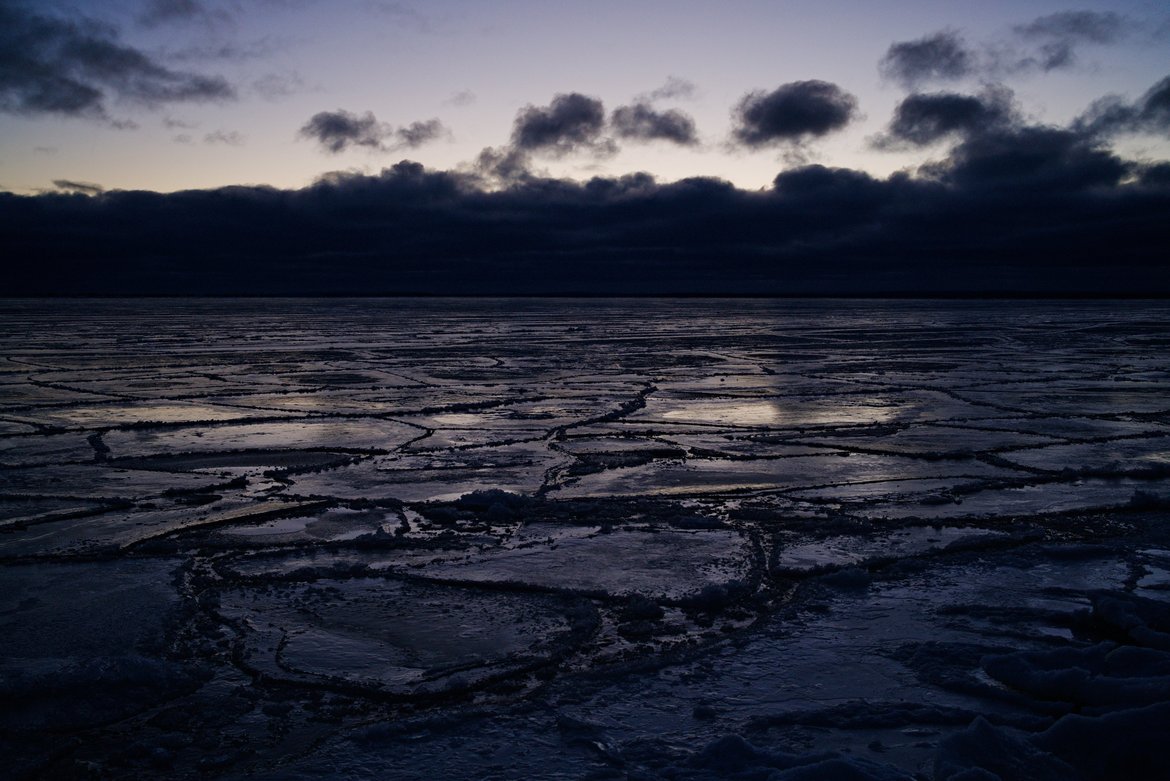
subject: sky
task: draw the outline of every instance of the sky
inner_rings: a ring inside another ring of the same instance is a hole
[[[549,248],[587,229],[553,213],[569,192],[580,202],[565,209],[580,221],[587,207],[605,210],[616,234],[594,238],[592,257],[653,245],[659,258],[678,252],[654,227],[681,215],[645,216],[690,188],[703,190],[699,221],[751,237],[767,224],[800,219],[805,232],[735,250],[742,240],[711,243],[737,257],[814,258],[829,248],[806,217],[813,207],[827,220],[845,208],[862,217],[834,227],[853,235],[853,258],[883,258],[906,237],[890,234],[895,221],[946,196],[924,219],[941,231],[951,209],[968,208],[990,172],[1021,153],[1032,161],[1028,181],[996,179],[1005,208],[1024,199],[1056,214],[1058,186],[1095,200],[1081,204],[1104,226],[1124,198],[1158,209],[1170,146],[1170,14],[1163,3],[1131,0],[1079,5],[1043,0],[964,2],[605,0],[572,4],[530,0],[432,0],[426,4],[385,0],[116,0],[83,2],[0,0],[0,191],[12,194],[0,204],[0,238],[31,257],[82,258],[127,251],[133,235],[109,235],[103,249],[77,233],[70,242],[13,222],[31,208],[49,231],[64,218],[127,227],[148,207],[198,223],[211,193],[250,187],[249,219],[312,220],[321,192],[355,200],[355,209],[395,209],[369,188],[401,186],[409,177],[454,188],[460,204],[434,219],[442,230],[477,231],[511,262],[546,245],[501,240],[530,225],[564,227]],[[378,262],[427,263],[470,252],[415,235],[387,245],[381,233]],[[746,199],[732,210],[757,214],[759,224],[720,222],[720,198]],[[873,201],[903,204],[897,214],[856,209],[864,188],[885,190]],[[375,257],[347,235],[316,255]],[[957,255],[989,249],[961,231],[930,246],[958,242]],[[819,170],[837,177],[809,201],[801,187]],[[1134,285],[1164,272],[1143,258]],[[278,206],[256,206],[272,187],[288,196]],[[1010,287],[1022,272],[1008,270],[986,284]],[[1145,258],[1153,248],[1127,244],[1124,255]],[[529,215],[505,230],[500,215]],[[145,196],[175,195],[167,209]],[[772,195],[767,205],[748,198],[753,192]],[[1084,233],[1060,234],[1084,247]],[[362,283],[356,270],[340,289]],[[86,196],[93,204],[51,197]],[[559,187],[560,200],[538,194]]]
[[[1170,14],[1162,3],[1122,2],[1082,7],[1050,2],[812,2],[606,0],[573,4],[524,0],[437,0],[415,4],[374,0],[217,2],[213,0],[128,0],[78,3],[2,1],[0,7],[30,28],[39,17],[68,27],[70,34],[141,55],[145,65],[189,81],[201,77],[224,90],[181,90],[172,78],[141,76],[153,93],[50,50],[61,41],[45,41],[40,55],[101,96],[81,109],[36,107],[23,99],[18,72],[0,81],[0,187],[14,192],[35,193],[59,180],[90,183],[109,189],[175,190],[241,184],[301,187],[332,170],[373,172],[406,158],[443,171],[472,166],[483,149],[508,144],[515,118],[526,106],[548,106],[557,94],[579,94],[600,100],[606,112],[647,99],[653,110],[682,112],[694,121],[694,143],[618,138],[617,145],[537,155],[532,165],[542,172],[579,179],[645,170],[666,182],[697,175],[722,177],[743,188],[766,187],[780,170],[806,160],[885,174],[929,158],[938,148],[909,153],[874,146],[909,86],[880,65],[893,44],[949,32],[972,56],[965,73],[928,74],[912,87],[976,92],[991,83],[1011,89],[1021,112],[1041,122],[1066,124],[1104,95],[1137,98],[1170,71]],[[733,137],[735,107],[745,94],[806,80],[825,80],[857,98],[857,113],[845,127],[794,143],[746,147]],[[325,111],[367,115],[395,129],[437,120],[437,132],[419,143],[349,144],[335,152],[300,131],[313,116]],[[1170,147],[1164,137],[1143,133],[1116,140],[1137,154],[1164,157]],[[1069,54],[1057,64],[1038,62],[1052,46]],[[1026,30],[1046,17],[1053,29],[1046,35]]]

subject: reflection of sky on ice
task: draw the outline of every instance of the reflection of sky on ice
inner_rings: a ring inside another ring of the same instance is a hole
[[[673,402],[650,403],[645,417],[653,420],[657,413],[663,421],[673,423],[691,423],[705,425],[725,425],[731,427],[790,427],[799,428],[812,425],[880,424],[897,417],[897,406],[863,402],[834,405],[827,405],[782,399],[729,401],[704,399]]]

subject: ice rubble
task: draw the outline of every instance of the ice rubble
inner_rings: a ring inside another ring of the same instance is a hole
[[[1170,367],[1157,345],[1170,326],[1165,305],[750,302],[159,301],[132,304],[7,302],[1,314],[22,328],[0,328],[0,561],[0,744],[14,777],[318,778],[333,777],[463,778],[1096,779],[1167,776],[1170,684]]]

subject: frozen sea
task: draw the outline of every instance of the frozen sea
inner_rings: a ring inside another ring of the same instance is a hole
[[[1170,304],[1163,302],[347,299],[343,300],[0,300],[0,754],[4,778],[322,779],[917,779],[935,781],[1170,778]]]

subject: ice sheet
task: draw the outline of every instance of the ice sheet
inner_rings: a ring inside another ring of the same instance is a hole
[[[0,751],[16,777],[321,778],[787,778],[932,779],[997,772],[999,756],[1021,777],[1109,776],[1084,745],[1109,745],[1132,777],[1162,777],[1154,736],[1170,731],[1170,456],[1169,306],[1146,302],[556,300],[10,301],[0,311],[0,696]]]

